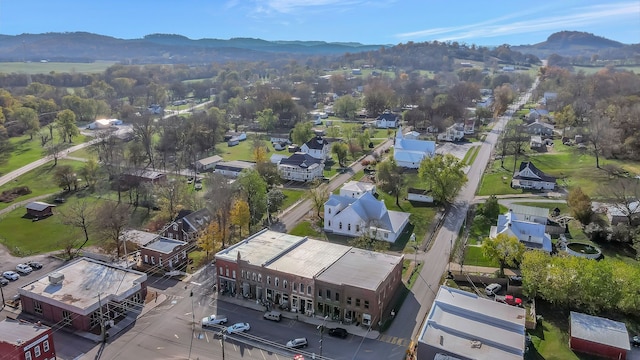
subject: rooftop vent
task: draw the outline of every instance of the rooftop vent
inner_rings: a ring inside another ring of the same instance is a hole
[[[62,285],[63,279],[64,281],[64,274],[58,272],[54,272],[54,273],[49,274],[48,278],[49,278],[50,285]]]
[[[472,340],[471,343],[471,348],[477,348],[477,349],[481,348],[482,344],[482,342],[477,340]]]

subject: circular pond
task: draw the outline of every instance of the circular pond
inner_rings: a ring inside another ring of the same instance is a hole
[[[571,242],[566,245],[566,252],[574,256],[587,258],[592,259],[597,259],[601,257],[601,253],[600,249],[588,244],[579,243],[575,242]]]

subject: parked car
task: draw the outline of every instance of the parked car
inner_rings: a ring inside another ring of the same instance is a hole
[[[510,276],[509,279],[511,284],[516,285],[518,286],[522,284],[522,276],[518,275],[512,275],[514,276]]]
[[[37,261],[29,261],[25,263],[25,264],[32,268],[34,270],[38,270],[42,268],[43,266],[43,264]]]
[[[521,298],[515,297],[512,295],[505,295],[504,298],[498,299],[497,295],[495,300],[505,303],[509,305],[523,307],[523,302]]]
[[[19,273],[24,274],[30,274],[33,270],[31,267],[25,264],[18,264],[16,267],[16,269]]]
[[[485,291],[486,295],[491,296],[495,295],[500,292],[501,288],[501,285],[496,283],[491,283],[493,284],[489,284],[485,289]]]
[[[328,330],[328,335],[331,336],[345,339],[348,335],[348,333],[346,329],[342,328],[333,328]]]
[[[265,319],[278,322],[281,320],[281,313],[277,311],[268,311],[270,312],[266,312],[263,316]]]
[[[3,272],[3,277],[6,279],[14,281],[19,279],[19,274],[13,271],[7,271]]]
[[[9,284],[9,281],[3,277],[0,277],[0,284],[1,286],[5,286]]]
[[[192,184],[194,182],[194,178],[193,177],[189,177],[187,180],[187,181],[188,184]]]
[[[286,343],[286,347],[298,349],[303,348],[308,346],[308,342],[306,338],[298,338],[290,340]]]
[[[197,183],[194,185],[194,189],[197,190],[202,190],[203,186],[202,183]]]
[[[249,323],[237,323],[228,327],[227,326],[226,333],[231,334],[239,332],[249,331],[250,327]]]
[[[202,319],[201,323],[202,327],[210,326],[215,325],[223,325],[227,323],[227,316],[225,315],[217,315],[213,314]]]
[[[640,347],[640,335],[637,335],[632,338],[631,343],[633,346]]]

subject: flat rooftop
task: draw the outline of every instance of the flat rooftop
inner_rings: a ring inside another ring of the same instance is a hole
[[[104,304],[110,300],[121,301],[139,291],[142,283],[148,279],[145,273],[123,268],[87,258],[81,258],[67,264],[18,289],[19,294],[47,303],[54,304],[59,307],[77,314],[87,315],[99,308],[99,300]],[[61,285],[50,284],[49,275],[55,273],[62,274],[64,278]]]
[[[362,288],[375,291],[379,286],[382,280],[386,278],[390,274],[397,264],[403,261],[403,257],[394,255],[381,253],[355,248],[350,248],[347,252],[315,278],[321,281],[335,284],[339,284]]]
[[[266,266],[267,268],[296,275],[307,278],[312,278],[324,269],[330,266],[352,248],[351,247],[312,239],[308,239],[292,249],[284,256],[278,258]]]
[[[221,251],[216,254],[216,258],[232,262],[236,262],[239,253],[242,261],[246,261],[250,264],[257,266],[261,266],[284,253],[291,247],[304,240],[306,238],[268,230],[263,230],[240,242],[227,249]]]
[[[467,358],[481,360],[497,359],[512,360],[522,360],[525,348],[525,309],[500,303],[462,290],[441,286],[419,337],[419,341],[435,348]]]
[[[149,243],[144,246],[144,248],[165,254],[169,254],[173,252],[175,248],[187,244],[186,242],[178,240],[166,238],[167,237],[158,237],[158,238]]]
[[[40,336],[50,329],[48,326],[41,325],[24,321],[6,319],[0,322],[0,341],[15,345],[19,345]]]
[[[155,239],[159,237],[159,235],[154,233],[144,231],[136,230],[125,230],[120,237],[121,240],[125,240],[129,242],[133,242],[140,246],[143,246],[149,243]]]

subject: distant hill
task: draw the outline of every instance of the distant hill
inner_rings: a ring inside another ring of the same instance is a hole
[[[271,41],[249,38],[235,38],[227,40],[215,39],[203,39],[193,40],[180,35],[170,34],[150,34],[141,39],[121,39],[85,32],[25,34],[12,36],[0,34],[0,61],[39,61],[43,59],[57,61],[90,62],[96,60],[104,60],[121,61],[129,63],[187,63],[270,60],[285,57],[305,57],[317,55],[338,55],[366,51],[377,50],[384,45],[365,45],[357,43],[332,43],[320,41]]]
[[[532,45],[523,45],[510,47],[515,51],[532,54],[541,58],[545,58],[553,53],[563,56],[590,56],[594,54],[617,52],[625,53],[632,48],[632,45],[627,45],[599,36],[590,33],[573,31],[562,31],[550,35],[545,42]]]

